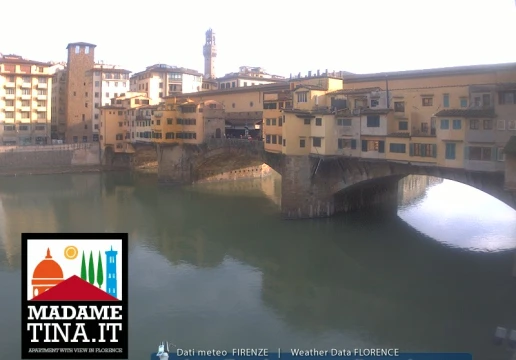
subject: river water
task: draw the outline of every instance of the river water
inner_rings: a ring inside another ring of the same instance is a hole
[[[262,180],[198,186],[185,189],[158,187],[153,176],[139,177],[124,173],[55,175],[0,179],[0,314],[0,359],[19,359],[20,339],[20,232],[128,232],[130,237],[129,274],[130,316],[130,359],[147,359],[160,340],[167,340],[183,348],[231,348],[235,347],[312,348],[396,347],[406,351],[468,351],[475,354],[475,359],[510,359],[511,352],[492,344],[495,326],[516,327],[516,278],[511,276],[516,245],[516,211],[475,189],[450,181],[435,184],[420,195],[402,197],[397,215],[365,214],[341,215],[330,219],[298,221],[281,221],[278,212],[280,181],[273,177]]]

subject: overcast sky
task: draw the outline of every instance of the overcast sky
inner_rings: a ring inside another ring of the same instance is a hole
[[[65,1],[52,0],[48,1],[5,1],[0,8],[2,15],[2,34],[0,38],[0,53],[7,54],[14,53],[30,59],[44,61],[66,61],[66,44],[73,42],[88,42],[96,44],[96,60],[102,60],[106,63],[120,65],[134,72],[143,70],[146,66],[158,63],[181,66],[203,71],[202,47],[206,30],[211,27],[215,31],[218,48],[216,71],[218,76],[237,70],[242,65],[263,67],[269,72],[286,76],[292,73],[329,69],[364,73],[491,63],[516,62],[516,50],[514,38],[516,31],[516,0],[327,0],[309,1],[272,0],[249,1],[214,0],[165,1],[149,0],[138,2],[113,0]]]

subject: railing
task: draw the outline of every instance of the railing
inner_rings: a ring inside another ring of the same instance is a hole
[[[98,143],[73,143],[71,144],[60,144],[38,145],[16,146],[0,146],[0,153],[17,152],[25,152],[48,151],[60,151],[82,149],[88,149],[95,145],[98,146]]]

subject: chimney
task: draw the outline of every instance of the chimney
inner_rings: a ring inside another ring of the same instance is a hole
[[[312,73],[312,71],[308,71],[308,77],[311,77]]]
[[[320,70],[317,70],[317,76],[320,76]]]

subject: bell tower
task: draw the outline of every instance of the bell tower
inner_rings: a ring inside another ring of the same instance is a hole
[[[215,34],[211,28],[206,32],[206,37],[205,44],[203,47],[203,53],[205,61],[204,74],[206,79],[215,79],[215,59],[217,55],[215,36]]]

